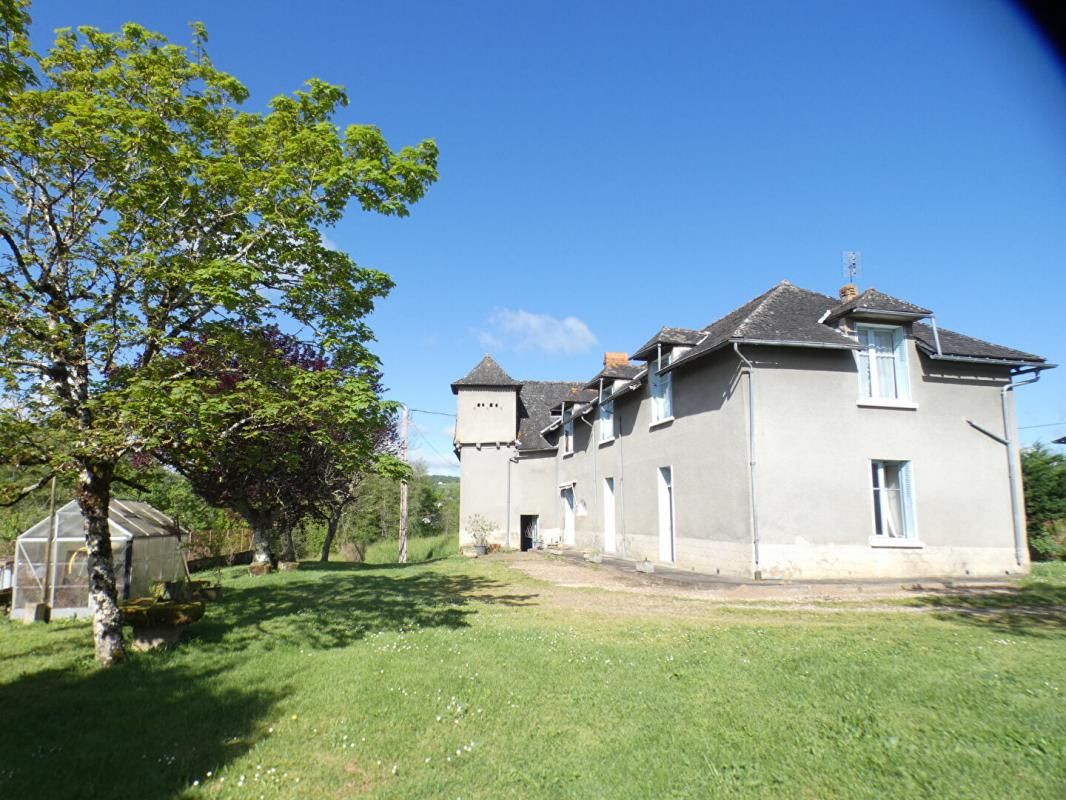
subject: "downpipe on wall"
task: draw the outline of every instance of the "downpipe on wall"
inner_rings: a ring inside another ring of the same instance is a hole
[[[507,466],[506,514],[507,520],[505,546],[507,550],[511,550],[511,520],[512,516],[511,493],[511,476],[512,464],[518,463],[519,457],[518,452],[514,452],[509,456]]]
[[[760,547],[758,507],[756,484],[755,436],[756,432],[754,364],[740,351],[738,342],[733,342],[734,351],[742,363],[748,378],[748,416],[749,452],[749,481],[751,508],[751,526],[754,570],[753,574],[754,580],[761,580],[762,576],[760,557]]]
[[[1035,368],[1020,370],[1012,375],[1011,382],[1001,387],[1001,405],[1004,427],[1004,442],[1006,446],[1010,495],[1014,533],[1016,562],[1019,567],[1023,565],[1025,553],[1026,541],[1025,523],[1023,513],[1024,504],[1019,498],[1020,483],[1017,471],[1018,456],[1016,436],[1012,435],[1013,428],[1008,401],[1008,393],[1021,386],[1036,383],[1039,379],[1041,370],[1049,367],[1044,365]],[[1015,382],[1014,377],[1032,372],[1032,377],[1025,380]]]

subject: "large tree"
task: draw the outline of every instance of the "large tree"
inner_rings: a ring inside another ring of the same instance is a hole
[[[118,34],[87,28],[60,31],[51,50],[42,56],[11,51],[33,70],[35,83],[14,86],[0,109],[0,374],[11,400],[0,403],[0,429],[19,430],[16,460],[76,472],[76,496],[85,520],[96,659],[106,665],[124,658],[107,519],[116,463],[139,442],[121,425],[128,398],[147,396],[156,377],[148,367],[176,341],[192,335],[206,323],[262,324],[279,314],[301,326],[348,363],[375,364],[363,345],[371,337],[364,318],[391,285],[388,277],[327,246],[319,230],[337,222],[352,198],[365,210],[402,216],[436,178],[437,148],[431,140],[393,152],[375,126],[355,125],[339,130],[332,117],[347,101],[343,89],[314,79],[293,95],[274,98],[265,114],[242,111],[247,91],[237,79],[215,68],[205,53],[206,32],[195,25],[192,49],[181,48],[138,25],[126,24]],[[180,387],[162,393],[176,403],[184,402]],[[168,380],[180,384],[186,377],[176,372]],[[136,365],[141,378],[121,368]]]
[[[291,548],[291,530],[310,517],[321,517],[323,507],[334,502],[343,485],[370,471],[399,475],[405,468],[382,447],[383,431],[391,430],[395,405],[381,400],[378,371],[361,365],[346,365],[274,326],[256,328],[210,325],[196,338],[189,337],[148,368],[131,367],[123,371],[139,380],[127,394],[126,430],[139,430],[137,438],[146,450],[184,476],[199,496],[214,506],[231,509],[242,516],[252,530],[256,562],[274,561],[273,544],[279,540]],[[150,382],[143,373],[146,369],[155,374]]]

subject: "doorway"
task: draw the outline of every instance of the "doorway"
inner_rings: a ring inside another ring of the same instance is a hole
[[[538,515],[520,515],[520,550],[523,552],[534,549],[536,543],[539,537],[538,533],[539,519]]]
[[[615,507],[615,487],[613,478],[609,477],[604,479],[603,506],[603,519],[604,531],[603,548],[605,553],[611,554],[616,552]]]
[[[675,522],[672,471],[672,467],[660,467],[658,471],[659,521],[659,556],[661,562],[675,562]]]
[[[563,544],[568,545],[574,545],[576,540],[575,535],[575,506],[574,491],[572,486],[561,489],[561,498],[563,521]]]

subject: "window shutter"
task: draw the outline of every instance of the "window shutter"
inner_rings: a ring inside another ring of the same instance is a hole
[[[901,502],[906,539],[917,539],[918,535],[915,508],[912,467],[910,461],[901,463],[899,469]]]
[[[907,339],[904,329],[900,327],[893,330],[893,340],[895,356],[897,395],[898,399],[910,399],[909,368],[907,354]]]

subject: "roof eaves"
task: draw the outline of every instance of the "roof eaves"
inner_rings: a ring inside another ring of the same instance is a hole
[[[915,340],[916,347],[933,360],[983,364],[998,366],[1038,366],[1045,369],[1057,368],[1056,364],[1047,364],[1044,359],[1001,358],[993,357],[959,355],[955,354],[937,353],[935,347],[931,347],[921,340]]]
[[[662,374],[670,372],[683,365],[707,355],[714,353],[733,343],[763,346],[773,346],[836,350],[857,350],[862,348],[857,342],[821,342],[765,339],[742,337],[731,337],[712,347],[698,351],[694,350],[661,370]]]

